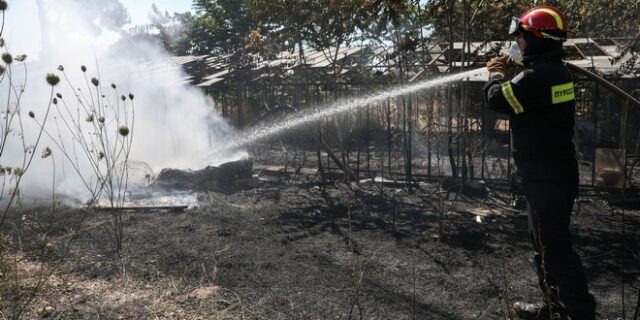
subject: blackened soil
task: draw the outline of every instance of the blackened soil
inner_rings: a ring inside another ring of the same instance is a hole
[[[541,300],[531,260],[532,250],[527,235],[527,214],[509,208],[507,194],[494,186],[486,198],[469,198],[428,185],[410,193],[405,190],[369,185],[332,184],[322,188],[313,184],[296,184],[264,181],[259,188],[230,195],[202,193],[199,208],[180,213],[124,213],[124,248],[120,256],[115,252],[109,214],[66,209],[53,214],[27,212],[27,226],[15,215],[11,229],[2,230],[16,239],[20,237],[21,249],[28,258],[39,261],[54,261],[80,222],[83,230],[75,240],[60,272],[69,277],[98,280],[121,287],[123,277],[149,286],[169,282],[177,289],[167,294],[183,311],[175,313],[159,308],[152,313],[147,306],[116,309],[115,313],[103,313],[103,318],[195,318],[196,312],[201,318],[270,319],[508,319],[508,305],[517,300]],[[585,193],[575,208],[572,224],[575,247],[582,258],[602,316],[611,319],[623,316],[623,286],[626,318],[632,317],[640,286],[640,215],[638,211],[610,208],[597,194]],[[205,286],[222,288],[214,304],[194,304],[193,300],[179,300],[182,291]],[[94,318],[99,310],[81,307],[88,299],[71,308],[53,305],[63,318]],[[55,252],[43,253],[38,245],[43,232],[54,242]]]

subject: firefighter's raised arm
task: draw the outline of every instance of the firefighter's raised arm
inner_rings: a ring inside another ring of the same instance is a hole
[[[488,83],[484,86],[485,99],[491,108],[498,113],[515,114],[515,110],[520,110],[518,105],[514,104],[516,108],[511,107],[509,101],[513,101],[511,91],[505,90],[502,89],[507,89],[510,82],[507,77],[509,74],[510,69],[509,62],[509,56],[493,57],[487,64],[487,69],[490,75]]]
[[[496,112],[514,115],[518,115],[540,109],[552,107],[558,104],[574,100],[575,98],[573,82],[568,74],[564,75],[555,79],[546,79],[546,75],[532,69],[528,69],[520,73],[510,80],[504,80],[500,73],[493,72],[484,88],[485,98],[490,107]],[[556,84],[557,80],[564,79],[566,79]]]

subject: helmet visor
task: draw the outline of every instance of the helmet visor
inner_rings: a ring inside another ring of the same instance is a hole
[[[509,29],[509,35],[511,36],[515,36],[518,34],[521,24],[520,20],[518,18],[514,17],[513,16]]]

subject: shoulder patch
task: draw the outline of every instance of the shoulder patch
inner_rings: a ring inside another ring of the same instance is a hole
[[[570,101],[575,100],[574,84],[575,83],[571,82],[566,83],[554,86],[551,87],[551,96],[553,104],[558,104]]]

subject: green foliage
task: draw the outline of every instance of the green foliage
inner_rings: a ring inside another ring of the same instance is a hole
[[[640,31],[640,27],[634,22],[640,20],[640,3],[636,0],[607,1],[603,0],[559,0],[555,1],[505,0],[275,0],[193,0],[193,13],[163,13],[154,7],[151,16],[152,23],[133,33],[137,37],[149,37],[160,41],[165,48],[175,54],[233,53],[242,56],[247,53],[258,53],[264,56],[271,56],[283,50],[299,50],[302,57],[306,48],[340,47],[356,41],[395,43],[398,51],[411,50],[418,44],[418,39],[443,42],[464,40],[473,41],[508,40],[507,30],[511,17],[519,16],[527,10],[539,4],[549,4],[557,6],[567,14],[570,25],[570,37],[633,37]]]
[[[222,0],[194,0],[193,7],[196,12],[188,33],[192,53],[234,52],[243,51],[270,54],[284,50],[301,49],[307,47],[321,48],[336,47],[349,43],[356,39],[362,39],[362,35],[369,31],[369,35],[386,30],[391,25],[399,25],[406,21],[407,14],[414,6],[415,1],[401,0],[354,0],[350,1],[332,0],[242,0],[238,1]]]
[[[281,51],[298,49],[302,58],[304,48],[324,49],[329,48],[341,48],[355,41],[362,41],[366,42],[377,41],[388,42],[391,37],[394,42],[400,35],[403,39],[406,33],[414,33],[421,28],[415,24],[419,8],[414,1],[400,0],[356,0],[352,1],[324,0],[312,0],[296,1],[286,0],[270,1],[252,0],[252,8],[258,24],[257,30],[261,32],[263,43],[261,54],[269,50]],[[336,59],[339,50],[332,53]]]
[[[185,55],[191,53],[192,49],[190,32],[193,24],[194,16],[191,12],[169,14],[168,12],[162,12],[154,5],[152,5],[152,10],[149,14],[150,23],[146,25],[138,25],[131,28],[123,34],[123,37],[113,47],[114,52],[122,51],[126,52],[129,48],[134,47],[141,43],[156,43],[172,54],[177,55]]]
[[[249,0],[195,0],[193,5],[196,12],[196,16],[192,22],[189,34],[191,49],[194,54],[210,53],[214,52],[223,53],[236,52],[243,49],[244,39],[248,36],[255,25],[252,17],[252,13],[249,9]]]
[[[462,41],[464,26],[467,25],[468,39],[474,41],[505,40],[509,38],[507,31],[511,17],[517,17],[537,5],[531,1],[519,0],[498,0],[494,1],[478,0],[436,0],[428,2],[427,9],[422,21],[426,25],[431,25],[434,29],[433,37],[443,41],[448,38],[449,27],[452,27],[453,41]],[[559,0],[555,1],[532,1],[538,4],[547,4],[556,6],[566,14],[569,24],[569,36],[574,38],[585,37],[597,38],[602,37],[631,37],[640,31],[637,21],[640,20],[640,2],[633,0],[608,1],[602,0]],[[449,26],[448,17],[451,13],[453,24]]]
[[[570,37],[634,37],[640,30],[640,1],[634,0],[619,0],[615,1],[599,0],[570,0],[568,1],[557,1],[560,8],[566,11],[572,29],[570,32]]]
[[[189,36],[189,32],[193,24],[194,17],[191,12],[179,13],[174,13],[171,15],[167,12],[161,12],[154,4],[152,7],[152,11],[149,15],[151,22],[150,27],[157,30],[157,36],[161,42],[162,46],[169,51],[179,55],[183,55],[190,52],[191,46]]]

